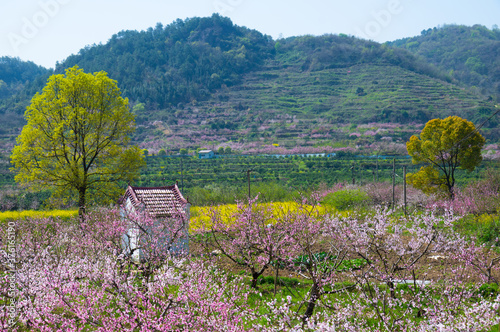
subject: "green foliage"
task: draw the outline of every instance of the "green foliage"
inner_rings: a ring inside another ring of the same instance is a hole
[[[331,193],[327,194],[324,198],[321,203],[335,208],[340,211],[356,208],[369,203],[371,200],[368,194],[360,189],[356,188],[351,189],[347,188]]]
[[[190,188],[188,196],[191,203],[201,206],[224,203],[232,203],[236,200],[238,196],[238,192],[237,188],[223,185],[212,184],[202,187],[196,187]]]
[[[500,95],[500,82],[498,74],[500,69],[500,60],[498,56],[498,44],[500,40],[500,30],[492,30],[480,25],[475,25],[471,27],[460,25],[446,25],[441,28],[425,29],[420,36],[402,39],[389,44],[391,45],[407,49],[411,52],[424,58],[428,61],[451,73],[452,77],[469,86],[481,87],[488,94],[497,96],[497,101]]]
[[[84,209],[87,202],[95,200],[101,203],[114,201],[121,190],[119,181],[131,181],[138,176],[138,170],[144,164],[142,151],[138,147],[128,145],[130,135],[134,130],[134,119],[128,108],[128,100],[122,98],[115,81],[108,78],[106,73],[87,74],[76,66],[67,70],[65,75],[59,74],[50,77],[42,93],[35,95],[25,114],[27,122],[20,135],[11,157],[16,173],[15,180],[20,183],[28,184],[34,189],[50,188],[53,194],[61,199],[77,195],[80,208]]]
[[[184,20],[179,19],[167,26],[158,25],[145,31],[124,31],[114,34],[106,45],[96,45],[82,49],[79,54],[68,57],[65,62],[56,68],[57,72],[77,64],[88,71],[104,70],[120,82],[120,86],[131,100],[140,100],[150,106],[165,108],[210,97],[210,93],[224,85],[229,86],[239,83],[242,75],[260,66],[265,59],[269,58],[274,51],[273,43],[269,38],[256,31],[234,25],[229,18],[215,14],[211,17],[202,18],[196,17]]]
[[[233,203],[236,201],[245,201],[248,197],[248,188],[245,182],[241,181],[240,183],[211,184],[203,187],[196,187],[190,188],[185,192],[189,196],[189,200],[196,205],[203,206],[214,204],[226,204]],[[292,201],[299,195],[297,191],[291,190],[284,185],[273,182],[264,183],[260,182],[251,184],[251,195],[259,195],[261,201],[266,202]]]
[[[476,225],[477,238],[480,243],[486,243],[494,245],[500,247],[500,215],[492,215],[484,214],[478,217],[477,216]]]
[[[304,267],[309,265],[314,262],[319,268],[326,271],[335,268],[338,272],[342,271],[346,271],[354,269],[358,269],[366,265],[366,260],[358,258],[354,259],[349,259],[343,260],[339,265],[336,261],[337,257],[325,252],[320,252],[313,254],[311,258],[306,255],[302,255],[292,260],[295,266],[299,267]],[[338,264],[338,266],[334,265]]]
[[[303,284],[304,282],[305,281],[297,278],[283,277],[279,277],[277,281],[277,284],[281,286],[296,287],[302,282]],[[274,285],[275,281],[275,277],[273,276],[260,276],[257,280],[257,284],[259,285],[272,284]]]
[[[298,192],[296,190],[292,190],[288,187],[286,185],[275,182],[271,182],[265,183],[259,182],[261,183],[256,183],[251,187],[251,191],[253,195],[259,194],[261,201],[266,202],[292,201],[298,196]]]
[[[482,297],[487,298],[492,298],[496,297],[499,293],[500,292],[499,285],[494,283],[490,284],[484,284],[479,287],[479,293]]]
[[[428,122],[422,131],[420,137],[413,135],[407,143],[407,150],[414,164],[426,163],[428,165],[421,168],[419,172],[407,174],[408,182],[415,187],[428,193],[437,192],[444,192],[453,198],[453,189],[455,185],[455,169],[461,168],[471,172],[482,160],[481,150],[484,145],[485,140],[480,133],[476,131],[473,123],[457,116],[452,116],[443,120],[439,119],[435,119]]]
[[[135,114],[142,113],[145,109],[145,105],[142,103],[138,103],[132,108],[132,112]]]

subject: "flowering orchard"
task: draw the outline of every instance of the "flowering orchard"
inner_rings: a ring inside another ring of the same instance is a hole
[[[381,209],[359,215],[340,216],[318,213],[310,203],[284,212],[262,205],[255,199],[245,204],[238,204],[229,224],[217,210],[207,212],[211,222],[191,235],[191,243],[205,250],[189,253],[168,254],[182,232],[178,232],[184,220],[159,221],[143,216],[124,218],[115,211],[96,211],[81,222],[77,219],[63,221],[55,218],[19,219],[16,223],[16,281],[14,294],[10,290],[7,243],[2,242],[0,291],[2,295],[0,323],[3,330],[22,331],[356,331],[486,331],[500,322],[499,309],[500,299],[493,284],[498,282],[498,258],[491,248],[476,246],[454,231],[452,226],[459,219],[450,214],[439,216],[425,214],[404,218]],[[238,275],[225,268],[224,261],[230,261],[248,273]],[[139,235],[134,247],[130,246],[126,233],[131,226]],[[274,281],[273,290],[258,282],[263,276]],[[14,321],[10,320],[7,304],[15,301]],[[293,286],[286,286],[287,277],[293,275],[298,282]],[[5,239],[9,227],[2,225],[1,238]],[[134,250],[141,250],[140,260],[135,258]]]
[[[179,329],[198,331],[215,329],[219,326],[226,326],[228,331],[239,331],[245,318],[245,292],[240,283],[229,281],[228,276],[212,269],[199,260],[191,261],[181,257],[170,259],[165,255],[170,245],[176,242],[175,235],[162,242],[156,240],[163,234],[178,234],[179,225],[162,224],[147,218],[141,218],[140,232],[144,232],[144,241],[140,241],[141,260],[134,260],[131,251],[138,248],[123,248],[123,236],[129,226],[137,221],[124,219],[115,212],[91,214],[83,223],[72,223],[50,218],[26,220],[19,220],[17,224],[18,239],[17,254],[17,286],[16,303],[17,324],[11,327],[5,313],[1,318],[3,330],[76,331],[134,331],[161,331]],[[2,275],[2,295],[7,296],[8,279]]]

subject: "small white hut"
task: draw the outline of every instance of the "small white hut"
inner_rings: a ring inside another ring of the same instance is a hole
[[[189,252],[189,240],[188,236],[190,211],[190,203],[184,198],[176,184],[171,186],[157,187],[135,187],[129,186],[120,200],[122,218],[129,218],[130,221],[127,233],[123,237],[123,244],[126,254],[132,254],[133,260],[139,260],[143,259],[147,250],[143,250],[144,242],[140,237],[148,234],[148,227],[143,227],[136,221],[135,216],[140,215],[154,219],[154,225],[162,224],[163,225],[175,224],[175,229],[166,227],[163,234],[157,234],[160,238],[156,245],[160,245],[164,246],[165,253],[174,253]]]
[[[215,157],[215,153],[211,150],[200,150],[198,154],[199,154],[199,159],[210,159]]]

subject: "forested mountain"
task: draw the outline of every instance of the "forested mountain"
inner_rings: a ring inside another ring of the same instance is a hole
[[[76,64],[89,72],[103,70],[118,81],[125,95],[133,101],[144,103],[150,108],[164,108],[198,100],[207,100],[216,89],[241,83],[244,75],[259,69],[269,60],[274,60],[285,67],[299,64],[302,71],[307,72],[335,68],[344,68],[363,63],[392,65],[443,80],[449,79],[435,67],[416,57],[406,50],[389,48],[380,44],[342,35],[335,35],[294,37],[277,41],[256,31],[236,26],[228,19],[215,14],[210,18],[194,18],[183,21],[179,20],[165,27],[160,24],[145,31],[123,31],[112,37],[107,44],[83,48],[78,55],[71,56],[56,68],[57,73]]]
[[[27,62],[23,61],[18,58],[8,57],[0,57],[0,99],[4,99],[16,94],[20,93],[33,82],[36,81],[42,82],[43,78],[49,71],[43,67],[37,65],[32,62]]]
[[[5,150],[9,151],[12,146],[24,123],[22,116],[27,105],[32,96],[43,87],[50,73],[50,71],[43,67],[37,65],[32,62],[27,62],[23,61],[18,58],[8,57],[0,57],[0,151]]]
[[[201,147],[231,146],[242,151],[253,151],[264,146],[297,147],[364,148],[372,152],[370,145],[380,141],[400,144],[399,150],[404,151],[403,142],[430,118],[459,115],[477,123],[492,113],[494,100],[467,85],[498,84],[498,32],[476,26],[472,28],[452,27],[448,29],[468,30],[467,37],[459,38],[459,33],[445,33],[446,29],[433,29],[418,37],[387,44],[381,44],[345,35],[304,36],[275,40],[257,31],[234,25],[229,18],[213,15],[212,17],[178,20],[166,26],[159,24],[145,31],[122,31],[115,35],[105,44],[88,46],[56,66],[55,73],[63,73],[65,69],[77,65],[87,72],[105,71],[118,82],[124,96],[129,98],[138,126],[134,141],[154,153],[163,148],[174,152],[182,148],[195,149]],[[9,151],[22,125],[22,115],[32,96],[42,89],[51,72],[30,63],[22,63],[18,59],[2,58],[0,65],[0,77],[10,88],[0,98],[0,150]],[[493,141],[500,139],[500,131],[492,120],[484,133]],[[456,36],[455,46],[441,34]],[[396,148],[386,143],[386,151]],[[437,61],[442,56],[447,60]]]
[[[416,56],[405,50],[393,48],[374,42],[360,39],[341,34],[342,35],[326,35],[315,37],[311,36],[293,37],[276,41],[275,47],[278,52],[278,59],[285,64],[301,63],[301,69],[305,71],[315,71],[334,68],[345,68],[350,66],[362,64],[383,65],[390,65],[397,66],[410,71],[446,81],[450,80],[447,75],[436,67],[428,63],[423,59]]]
[[[48,71],[45,68],[37,65],[32,62],[24,62],[18,58],[6,57],[0,57],[0,77],[2,81],[7,84],[19,83],[23,83],[34,80],[37,76],[45,74]]]
[[[271,57],[274,51],[272,39],[256,31],[233,25],[230,19],[215,14],[210,18],[194,18],[183,21],[179,20],[165,27],[160,24],[145,31],[123,31],[115,35],[104,45],[91,46],[83,49],[76,55],[71,56],[55,69],[57,73],[76,64],[88,72],[93,72],[103,70],[119,82],[124,94],[130,98],[147,104],[151,107],[162,108],[182,102],[208,98],[213,91],[223,85],[229,86],[239,83],[242,75],[258,67],[267,59]]]
[[[475,25],[471,27],[460,25],[446,25],[443,27],[424,30],[420,36],[398,40],[388,44],[396,47],[405,49],[424,58],[429,62],[447,71],[452,78],[470,87],[474,86],[479,88],[483,94],[490,95],[498,101],[500,100],[500,30],[497,26],[492,30],[480,25]]]

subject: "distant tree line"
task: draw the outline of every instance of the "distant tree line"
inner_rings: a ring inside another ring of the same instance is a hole
[[[14,57],[2,56],[4,57],[0,57],[0,113],[4,113],[8,108],[11,110],[22,109],[23,112],[26,105],[22,102],[27,102],[35,92],[32,88],[32,86],[36,86],[45,81],[48,76],[49,70],[30,61],[26,62]],[[34,81],[38,83],[33,85]]]
[[[393,41],[390,45],[405,49],[424,58],[429,62],[447,71],[452,78],[469,86],[475,86],[480,88],[482,94],[489,94],[498,101],[500,97],[500,29],[495,26],[492,30],[480,25],[475,25],[471,27],[460,25],[446,25],[442,27],[423,30],[420,36]]]
[[[164,108],[179,103],[185,103],[208,98],[214,90],[224,85],[228,86],[236,84],[240,81],[241,75],[256,68],[274,53],[272,39],[256,31],[233,25],[230,19],[215,14],[209,18],[195,18],[184,20],[178,20],[167,26],[158,23],[155,28],[150,28],[145,31],[122,31],[115,35],[104,45],[94,45],[84,48],[77,55],[73,55],[56,68],[56,73],[76,64],[88,72],[104,70],[113,78],[117,80],[124,94],[132,100],[138,100],[152,107]]]
[[[338,68],[349,67],[358,64],[368,63],[373,64],[389,64],[401,67],[408,70],[446,81],[450,80],[446,73],[422,58],[414,55],[406,50],[391,47],[386,44],[381,44],[371,41],[363,40],[355,37],[342,34],[338,35],[330,35],[316,37],[310,35],[277,40],[275,47],[278,53],[277,59],[286,62],[293,62],[298,60],[289,56],[292,54],[301,54],[302,70],[317,71],[332,68]]]

